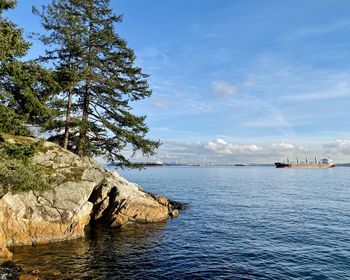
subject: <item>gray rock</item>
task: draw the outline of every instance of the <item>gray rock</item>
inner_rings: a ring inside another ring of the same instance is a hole
[[[53,143],[45,142],[39,153],[32,158],[33,163],[43,166],[48,170],[48,175],[56,179],[57,185],[52,189],[47,191],[16,194],[8,193],[0,199],[0,249],[7,246],[35,244],[71,239],[84,236],[84,228],[89,223],[100,223],[106,226],[119,227],[132,223],[160,222],[177,215],[174,209],[180,209],[179,204],[168,200],[162,196],[155,196],[145,192],[137,185],[129,182],[115,172],[106,169],[99,165],[92,158],[81,158],[72,153],[65,150]],[[30,137],[27,141],[35,141]],[[16,137],[10,140],[16,142]],[[25,138],[21,137],[22,143]]]

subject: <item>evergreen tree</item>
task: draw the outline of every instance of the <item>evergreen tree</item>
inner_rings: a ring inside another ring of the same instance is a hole
[[[27,128],[27,123],[37,124],[50,117],[50,110],[44,105],[51,93],[56,87],[51,75],[50,71],[43,69],[35,62],[23,62],[19,59],[25,56],[29,48],[30,44],[23,39],[22,32],[16,25],[3,16],[3,12],[7,10],[15,7],[16,1],[12,0],[0,0],[0,133],[4,133],[16,135],[29,135],[30,133]],[[29,162],[29,158],[33,156],[38,147],[41,142],[29,143],[7,143],[1,134],[0,137],[0,198],[10,191],[14,193],[32,190],[44,190],[49,188],[51,182],[46,179],[45,172],[42,168]]]
[[[50,104],[56,113],[55,117],[45,124],[44,129],[54,135],[51,139],[56,140],[66,149],[68,148],[69,137],[72,133],[69,149],[73,150],[76,149],[76,144],[72,144],[78,136],[78,130],[76,129],[79,124],[78,115],[72,113],[79,113],[79,108],[73,102],[74,90],[81,79],[82,73],[79,72],[79,59],[83,51],[81,37],[84,31],[84,28],[81,22],[81,18],[77,16],[71,4],[67,1],[53,1],[51,5],[43,8],[42,13],[33,7],[33,13],[41,17],[44,29],[50,30],[50,34],[45,34],[38,37],[45,45],[56,46],[52,49],[47,49],[44,55],[39,58],[40,62],[51,62],[54,66],[56,73],[56,80],[61,86],[62,90]]]
[[[56,41],[52,51],[51,47],[49,52],[58,54],[63,53],[71,47],[69,36],[73,33],[75,51],[61,59],[60,55],[51,58],[58,65],[67,65],[67,57],[71,59],[78,78],[71,83],[75,96],[73,100],[81,116],[78,128],[79,132],[78,137],[74,139],[70,138],[71,145],[80,156],[105,155],[109,161],[124,166],[134,166],[122,153],[123,149],[130,147],[134,152],[139,151],[144,155],[152,155],[159,145],[159,141],[153,141],[146,138],[148,128],[145,122],[145,116],[132,115],[130,103],[150,96],[151,92],[147,82],[147,77],[139,67],[134,66],[135,58],[134,51],[127,47],[127,42],[118,35],[115,30],[115,24],[122,22],[122,17],[114,14],[109,6],[110,0],[58,0],[43,9],[41,15],[43,19],[43,26]],[[68,24],[73,20],[75,24],[70,26],[71,30],[67,32]]]
[[[22,30],[2,15],[4,11],[15,7],[16,1],[0,0],[0,112],[1,119],[0,122],[0,132],[20,134],[27,134],[24,124],[25,122],[35,124],[39,123],[50,116],[50,112],[44,104],[48,99],[55,86],[50,72],[42,68],[36,63],[32,61],[26,62],[19,61],[19,58],[24,57],[31,45],[23,39]]]

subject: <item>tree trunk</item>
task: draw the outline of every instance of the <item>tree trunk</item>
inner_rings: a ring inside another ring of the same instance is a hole
[[[80,128],[80,134],[78,151],[78,155],[82,158],[85,154],[85,147],[88,128],[89,107],[90,102],[91,86],[91,82],[88,78],[88,80],[86,80],[86,89],[84,97],[83,106],[83,111],[82,120]]]
[[[72,87],[70,86],[68,90],[68,94],[67,109],[66,114],[65,129],[64,142],[64,146],[63,144],[64,149],[66,149],[68,148],[69,134],[70,125],[71,117],[72,99]]]
[[[89,36],[88,43],[87,66],[86,87],[83,102],[83,111],[81,123],[80,128],[80,134],[78,146],[78,156],[83,157],[86,153],[85,148],[87,137],[88,128],[89,110],[91,90],[91,85],[92,67],[91,69],[92,61],[92,47],[93,25],[93,6],[90,6],[88,10],[87,16],[89,20]]]

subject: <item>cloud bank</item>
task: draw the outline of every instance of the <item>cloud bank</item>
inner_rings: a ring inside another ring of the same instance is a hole
[[[220,164],[253,163],[268,164],[272,164],[276,161],[283,161],[287,159],[292,160],[308,158],[313,160],[316,156],[318,159],[325,158],[331,155],[333,160],[337,163],[346,162],[350,162],[350,140],[335,140],[337,141],[317,145],[313,144],[309,146],[282,142],[278,143],[264,144],[244,144],[232,142],[219,138],[209,141],[166,141],[160,148],[157,156],[152,158],[137,158],[134,160],[150,161],[160,160],[164,162],[173,163],[179,163]]]

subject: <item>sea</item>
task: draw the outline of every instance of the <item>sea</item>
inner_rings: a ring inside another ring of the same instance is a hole
[[[35,270],[45,279],[284,279],[350,279],[350,168],[340,167],[329,169],[277,169],[273,167],[152,167],[141,171],[135,170],[119,170],[120,175],[140,185],[147,191],[164,195],[173,200],[188,204],[190,208],[182,212],[180,216],[163,223],[141,225],[119,229],[107,229],[101,228],[87,229],[86,237],[72,241],[33,246],[16,247],[11,249],[14,253],[14,261],[27,270]]]

